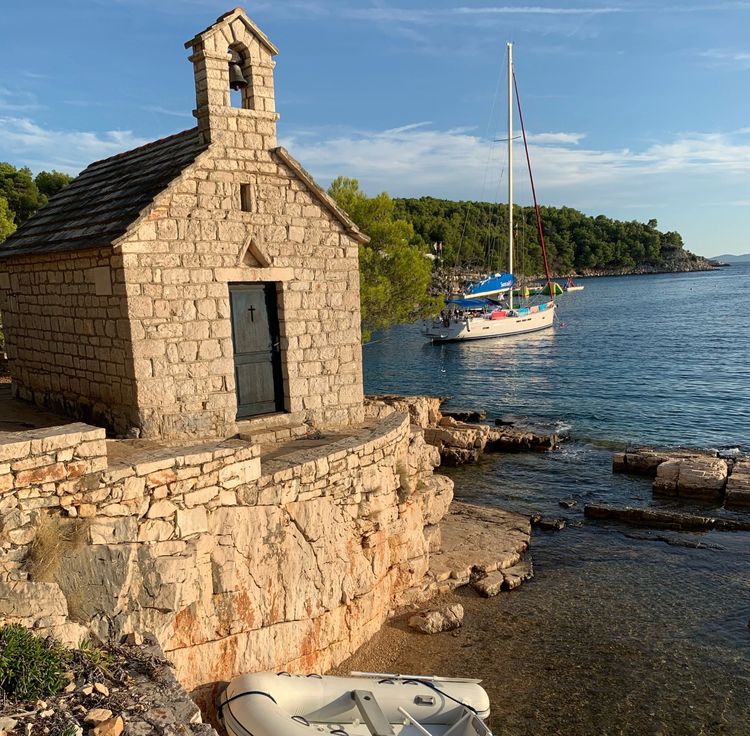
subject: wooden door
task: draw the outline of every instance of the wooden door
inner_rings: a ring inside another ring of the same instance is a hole
[[[269,283],[229,284],[234,355],[235,378],[237,397],[237,417],[241,418],[283,410],[283,383],[281,367],[280,340],[275,284]]]

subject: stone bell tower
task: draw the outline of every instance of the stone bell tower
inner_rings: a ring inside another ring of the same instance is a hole
[[[242,8],[236,8],[217,19],[215,23],[186,43],[185,47],[193,50],[189,60],[193,63],[196,89],[196,109],[193,113],[198,121],[199,129],[206,143],[223,143],[238,148],[268,149],[276,147],[276,123],[278,116],[275,110],[273,71],[275,64],[273,58],[279,51],[265,35],[247,16]],[[241,104],[233,105],[231,89],[238,91]],[[240,140],[236,133],[244,134]]]

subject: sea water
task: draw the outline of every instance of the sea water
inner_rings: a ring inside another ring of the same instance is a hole
[[[557,533],[535,531],[531,544],[536,577],[515,592],[484,602],[468,592],[461,593],[469,621],[460,636],[420,645],[419,658],[423,671],[483,677],[493,700],[492,726],[496,734],[641,735],[750,734],[750,533],[683,533],[643,530],[586,521],[581,508],[590,501],[638,505],[675,505],[652,498],[649,480],[611,474],[611,449],[634,443],[750,450],[750,267],[734,266],[716,272],[581,280],[586,290],[560,297],[555,329],[533,335],[439,346],[424,342],[417,325],[397,328],[364,347],[366,392],[425,393],[450,396],[447,406],[485,409],[490,420],[510,413],[570,430],[570,438],[554,453],[485,456],[479,463],[450,470],[459,498],[525,512],[565,517],[568,527]],[[574,499],[574,508],[560,508],[560,499]],[[693,510],[727,513],[704,505]]]

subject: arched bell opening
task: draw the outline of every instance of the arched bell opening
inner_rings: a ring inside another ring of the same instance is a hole
[[[254,104],[251,62],[247,50],[238,45],[232,45],[227,49],[230,56],[229,65],[229,82],[231,102],[233,107],[248,109],[255,109]]]

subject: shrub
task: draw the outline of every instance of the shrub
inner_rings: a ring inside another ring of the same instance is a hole
[[[115,657],[104,649],[94,644],[89,640],[81,640],[77,649],[72,653],[75,661],[75,669],[81,671],[89,681],[93,679],[100,679],[104,677],[111,679],[113,677],[111,669],[115,661]]]
[[[21,625],[11,624],[0,628],[0,686],[7,696],[21,701],[32,700],[58,693],[65,685],[67,681],[65,675],[68,663],[68,653],[50,639],[42,639]]]

